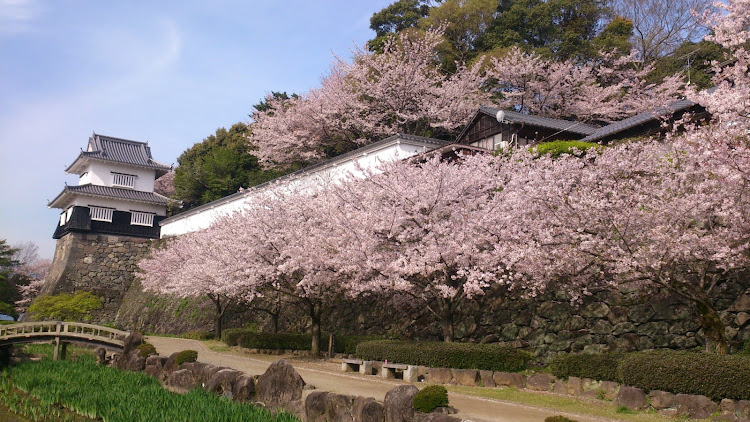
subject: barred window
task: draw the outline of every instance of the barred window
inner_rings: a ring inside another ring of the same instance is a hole
[[[118,186],[123,187],[134,188],[136,176],[127,174],[119,173],[112,172],[113,178],[113,186]]]
[[[131,225],[139,225],[144,226],[153,227],[153,223],[154,215],[153,213],[142,212],[136,211],[131,211]]]
[[[108,222],[112,222],[112,220],[114,209],[112,208],[108,208],[93,206],[89,206],[90,212],[90,216],[91,220]]]

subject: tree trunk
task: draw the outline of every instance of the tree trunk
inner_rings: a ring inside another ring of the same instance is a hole
[[[454,342],[454,330],[453,317],[452,313],[448,311],[444,311],[443,317],[440,322],[444,342]]]
[[[271,314],[271,315],[274,333],[278,333],[279,319],[279,314],[275,313]]]
[[[321,329],[321,320],[320,313],[315,310],[313,305],[311,312],[311,331],[312,335],[311,352],[312,356],[316,358],[320,356]]]
[[[213,300],[216,307],[215,327],[216,337],[217,340],[221,340],[222,332],[223,319],[224,313],[226,309],[226,306],[222,307],[221,301],[220,297],[212,297],[208,296]]]
[[[708,299],[696,301],[700,324],[705,336],[707,351],[712,351],[721,355],[727,354],[728,350],[728,342],[725,333],[725,328],[717,312]]]

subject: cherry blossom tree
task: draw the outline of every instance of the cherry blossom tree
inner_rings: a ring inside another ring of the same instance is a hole
[[[519,152],[507,164],[516,167],[517,176],[508,183],[493,215],[498,222],[486,226],[508,228],[497,234],[513,240],[518,259],[511,259],[512,270],[524,276],[524,284],[532,293],[544,290],[550,282],[558,283],[569,291],[575,300],[597,287],[627,285],[646,291],[662,289],[677,295],[695,306],[708,348],[724,353],[727,349],[727,339],[712,294],[748,265],[748,234],[747,213],[750,203],[740,184],[734,183],[732,174],[709,164],[701,151],[682,138],[674,138],[671,145],[654,142],[635,143],[609,148],[593,156],[589,153],[583,159],[569,155],[556,158],[535,156],[529,152]]]
[[[242,262],[233,251],[235,243],[235,233],[226,224],[216,224],[209,229],[184,235],[170,239],[162,247],[153,249],[149,257],[140,261],[139,266],[141,272],[139,276],[144,290],[177,297],[208,297],[216,307],[215,325],[217,338],[221,338],[224,316],[227,310],[237,303],[252,301],[257,294],[255,287],[244,275]]]
[[[171,171],[162,176],[155,180],[154,187],[154,192],[167,197],[173,197],[175,194],[175,189],[174,182],[175,172]]]
[[[419,305],[425,307],[440,325],[444,342],[455,341],[455,326],[460,321],[466,302],[483,295],[489,288],[510,281],[504,262],[505,254],[504,243],[484,227],[485,217],[495,212],[489,199],[501,194],[497,188],[498,180],[503,180],[505,175],[496,173],[489,155],[461,157],[459,165],[441,161],[439,156],[418,164],[411,162],[397,162],[383,166],[383,174],[369,174],[367,178],[343,184],[337,188],[338,205],[331,218],[338,221],[334,226],[343,227],[338,239],[347,239],[341,247],[347,257],[342,263],[344,271],[356,278],[353,288],[363,291],[386,292],[404,294]]]
[[[296,161],[309,161],[322,157],[324,149],[351,148],[400,132],[429,136],[452,134],[463,124],[486,97],[481,90],[483,79],[478,66],[469,68],[460,63],[455,73],[448,75],[442,73],[436,60],[435,47],[442,42],[442,30],[437,29],[419,33],[403,33],[395,40],[387,42],[381,54],[374,54],[365,48],[354,49],[352,62],[336,57],[328,75],[322,79],[321,86],[297,98],[284,99],[271,96],[266,97],[267,109],[254,112],[250,142],[258,147],[257,153],[262,161],[281,165]]]
[[[675,99],[683,90],[682,76],[678,74],[666,78],[659,84],[647,82],[646,77],[653,69],[653,65],[642,65],[636,57],[636,52],[620,57],[614,52],[603,53],[596,63],[579,63],[571,60],[557,61],[545,59],[534,53],[527,53],[514,46],[506,55],[490,58],[487,73],[492,89],[499,96],[496,100],[500,107],[533,114],[586,121],[612,122],[645,110],[661,107]]]
[[[52,265],[52,261],[48,259],[37,259],[29,263],[23,263],[17,268],[16,272],[24,276],[29,283],[18,285],[20,299],[15,302],[16,310],[20,313],[24,313],[28,307],[38,295],[45,282],[46,277]]]

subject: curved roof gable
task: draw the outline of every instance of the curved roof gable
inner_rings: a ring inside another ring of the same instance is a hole
[[[171,166],[166,165],[158,162],[153,159],[150,148],[147,143],[143,142],[128,140],[94,133],[89,139],[87,150],[81,152],[74,162],[66,169],[66,172],[75,173],[82,171],[80,164],[87,159],[93,159],[119,163],[141,167],[152,168],[157,170],[157,177],[171,170]]]

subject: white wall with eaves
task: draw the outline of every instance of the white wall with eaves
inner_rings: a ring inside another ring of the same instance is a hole
[[[261,188],[253,189],[230,198],[214,201],[214,205],[208,204],[199,210],[191,211],[169,218],[161,223],[161,238],[170,237],[205,229],[211,226],[217,219],[243,210],[252,204],[253,198],[262,193],[279,189],[283,191],[304,191],[314,189],[322,183],[338,182],[347,177],[365,177],[359,168],[378,172],[378,168],[381,164],[407,158],[435,148],[435,144],[411,140],[395,139],[392,143],[374,146],[367,146],[359,149],[360,153],[343,159],[331,159],[326,165],[304,172],[296,177],[283,177],[276,183]]]
[[[134,190],[149,192],[153,192],[156,172],[154,169],[145,168],[97,160],[90,160],[86,166],[85,171],[79,179],[79,185],[87,184],[91,184],[103,186],[113,186],[113,172],[136,176],[135,181]]]

